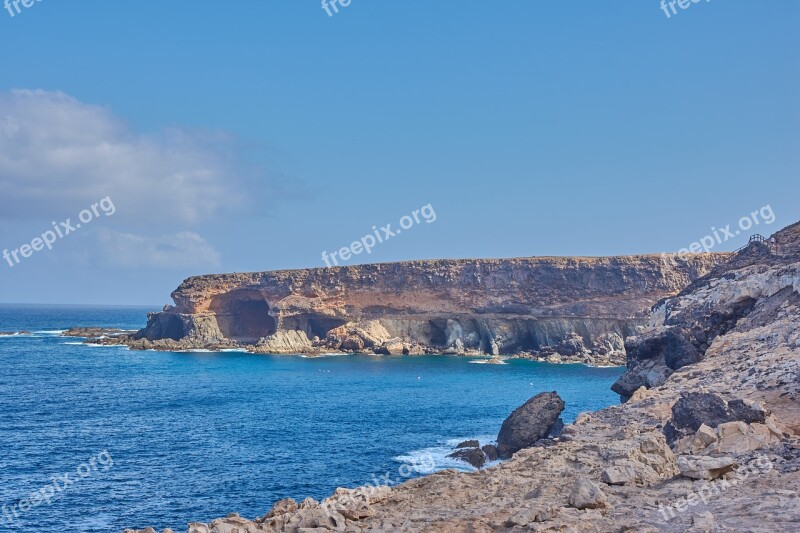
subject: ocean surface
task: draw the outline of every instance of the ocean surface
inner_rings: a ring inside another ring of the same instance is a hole
[[[617,404],[620,398],[608,389],[623,369],[547,364],[513,359],[505,365],[473,364],[477,359],[448,356],[385,357],[349,356],[314,358],[254,355],[238,352],[212,353],[169,353],[130,351],[123,347],[91,347],[58,334],[75,325],[136,329],[145,325],[147,308],[106,308],[0,305],[0,330],[30,330],[31,336],[0,337],[0,506],[0,531],[51,532],[119,532],[126,527],[171,527],[181,533],[190,520],[206,521],[235,511],[250,519],[265,514],[276,500],[285,497],[322,499],[337,487],[402,481],[433,469],[470,467],[445,457],[455,443],[471,437],[490,442],[512,410],[539,392],[557,390],[566,403],[565,421],[571,422],[579,412]]]

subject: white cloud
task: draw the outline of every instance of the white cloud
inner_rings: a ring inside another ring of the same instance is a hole
[[[176,234],[148,237],[102,229],[96,232],[107,262],[114,266],[133,268],[201,268],[210,267],[215,268],[220,266],[220,253],[198,234],[191,232],[180,232]]]
[[[172,129],[153,134],[140,134],[106,108],[83,103],[63,93],[37,90],[15,90],[0,93],[0,196],[3,200],[1,218],[55,218],[68,215],[107,196],[112,197],[118,209],[116,219],[142,224],[165,223],[195,224],[204,221],[225,209],[239,209],[254,195],[246,186],[241,171],[243,167],[232,139],[225,134]]]

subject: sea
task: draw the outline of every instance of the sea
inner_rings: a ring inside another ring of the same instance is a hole
[[[284,497],[323,499],[338,487],[396,483],[440,469],[472,470],[469,465],[447,457],[457,443],[471,438],[493,443],[504,419],[517,407],[539,392],[557,391],[567,404],[562,418],[569,424],[580,413],[620,403],[610,387],[624,370],[512,360],[503,365],[483,364],[484,359],[452,356],[341,356],[319,357],[255,355],[242,352],[156,352],[84,345],[80,339],[59,336],[72,326],[96,326],[135,329],[145,326],[147,312],[156,308],[0,305],[0,331],[28,330],[32,334],[0,337],[0,532],[120,532],[126,528],[170,528],[182,533],[190,521],[208,521],[234,512],[251,519],[267,514],[274,502]]]

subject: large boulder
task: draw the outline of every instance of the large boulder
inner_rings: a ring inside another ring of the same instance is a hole
[[[533,446],[538,440],[547,436],[551,429],[558,420],[566,405],[556,392],[548,392],[537,395],[515,410],[504,422],[498,435],[497,442],[498,453],[500,458],[509,459],[513,454],[521,449]]]
[[[713,457],[705,456],[679,456],[677,459],[677,464],[680,471],[680,475],[687,478],[698,480],[714,480],[731,471],[737,466],[735,459],[728,456],[717,456]]]
[[[710,428],[715,428],[725,423],[739,421],[747,423],[754,423],[763,424],[768,414],[759,404],[738,399],[727,402],[721,397],[713,393],[695,392],[682,393],[681,398],[672,406],[672,418],[664,429],[665,436],[671,445],[680,439],[695,434],[704,425]]]
[[[664,384],[669,377],[675,370],[697,362],[701,359],[703,354],[690,342],[689,334],[680,327],[650,331],[634,337],[629,337],[625,343],[628,361],[628,371],[612,385],[612,390],[625,397],[629,397],[638,389],[643,386],[651,388]]]
[[[608,503],[607,497],[598,485],[587,479],[583,478],[577,478],[569,495],[568,502],[570,506],[580,510],[589,509],[596,509],[606,507]]]

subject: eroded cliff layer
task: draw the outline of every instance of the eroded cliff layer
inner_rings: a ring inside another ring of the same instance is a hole
[[[674,294],[728,259],[729,254],[704,254],[682,258],[665,258],[656,255],[601,258],[528,258],[489,260],[435,260],[331,268],[199,276],[186,280],[172,295],[176,305],[150,315],[147,327],[135,336],[133,347],[182,348],[245,346],[252,351],[275,353],[310,353],[333,350],[395,354],[433,352],[507,354],[529,353],[600,358],[624,354],[623,340],[644,326],[651,306],[660,299]]]
[[[517,451],[510,460],[491,468],[468,473],[445,470],[397,485],[379,484],[350,489],[340,488],[324,501],[281,499],[266,515],[251,521],[234,514],[208,523],[189,523],[188,533],[343,531],[358,533],[382,531],[439,533],[474,532],[657,532],[797,531],[800,523],[800,329],[800,223],[775,234],[780,254],[757,243],[654,309],[650,325],[637,339],[628,339],[632,350],[629,374],[624,383],[653,379],[640,386],[625,404],[578,416],[554,441]]]

